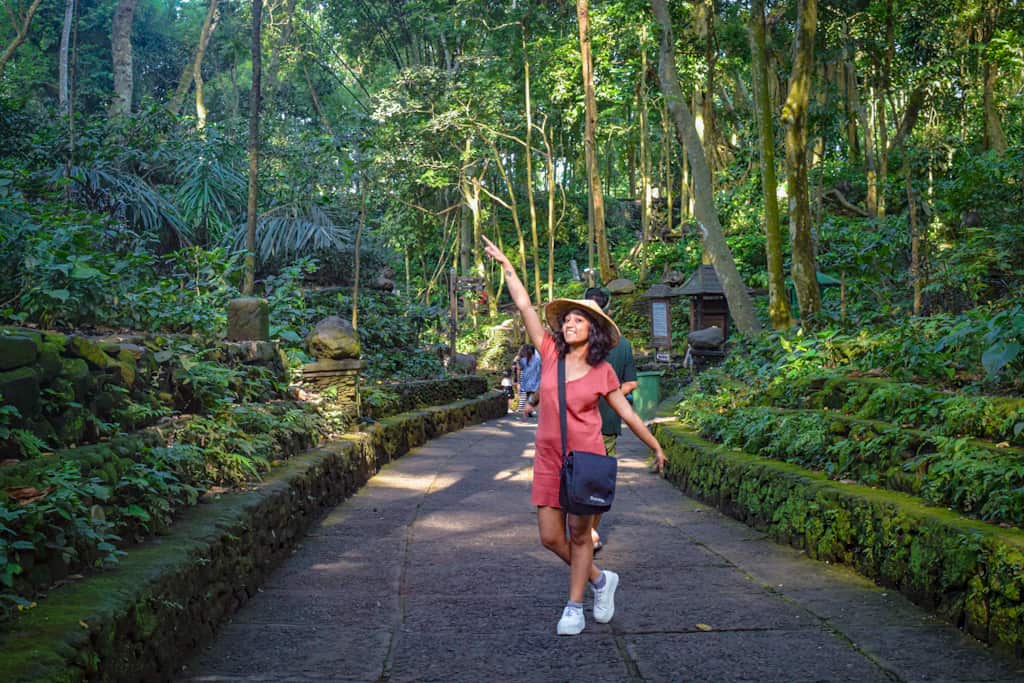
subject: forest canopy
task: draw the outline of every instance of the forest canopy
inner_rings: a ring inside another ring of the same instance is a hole
[[[645,288],[672,271],[688,274],[705,259],[720,273],[740,332],[830,325],[901,325],[912,319],[947,315],[946,332],[974,325],[974,349],[1020,368],[1020,287],[1024,267],[1024,8],[1018,0],[692,1],[593,0],[495,3],[472,0],[168,2],[145,0],[3,0],[9,21],[0,25],[0,258],[8,275],[0,285],[0,318],[18,324],[179,332],[209,331],[231,293],[253,291],[274,301],[276,334],[294,344],[316,313],[304,308],[301,289],[312,285],[345,287],[344,306],[359,310],[358,288],[389,279],[404,304],[422,311],[440,337],[449,271],[484,279],[481,314],[496,322],[503,299],[501,275],[482,256],[480,236],[493,234],[515,258],[535,299],[581,291],[570,262],[601,284],[623,275]],[[818,289],[819,271],[843,282],[841,295]]]

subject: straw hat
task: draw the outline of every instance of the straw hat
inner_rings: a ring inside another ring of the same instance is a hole
[[[573,309],[581,309],[588,312],[597,324],[602,325],[611,339],[612,348],[618,343],[621,334],[616,324],[600,307],[595,301],[588,299],[560,299],[552,299],[545,307],[545,315],[548,326],[555,332],[559,331],[559,320],[564,314]]]

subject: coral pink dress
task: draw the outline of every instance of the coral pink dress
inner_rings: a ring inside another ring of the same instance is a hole
[[[559,508],[559,484],[562,459],[557,380],[558,353],[554,338],[549,332],[545,337],[539,350],[542,362],[539,420],[536,436],[531,502],[535,505]],[[605,452],[601,431],[602,422],[598,407],[598,399],[621,386],[610,363],[602,361],[579,379],[566,382],[567,446],[569,451],[578,450],[599,453]]]

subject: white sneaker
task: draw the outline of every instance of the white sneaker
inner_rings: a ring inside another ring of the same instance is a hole
[[[564,609],[557,626],[557,635],[576,635],[582,632],[585,627],[585,620],[583,608],[567,605]]]
[[[619,577],[615,572],[607,570],[601,570],[605,580],[605,585],[601,590],[593,589],[594,597],[593,612],[595,621],[599,623],[607,623],[611,621],[615,613],[614,597],[619,581]]]

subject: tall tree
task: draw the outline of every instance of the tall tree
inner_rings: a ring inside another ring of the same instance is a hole
[[[62,115],[68,115],[70,111],[70,61],[72,28],[76,11],[76,0],[65,0],[65,7],[58,58],[58,106]]]
[[[983,90],[984,144],[985,149],[993,151],[1000,156],[1006,153],[1008,145],[1002,126],[996,102],[996,83],[998,79],[998,65],[992,57],[991,43],[1000,11],[1001,2],[997,0],[985,0],[980,7],[980,25],[978,30],[980,41],[983,45],[982,86]]]
[[[252,9],[251,51],[252,71],[252,81],[250,93],[249,108],[248,160],[249,164],[247,209],[246,246],[244,282],[242,292],[251,295],[255,289],[257,216],[258,204],[258,182],[260,143],[261,74],[262,70],[261,52],[262,0],[253,0]]]
[[[112,50],[114,96],[110,110],[112,116],[130,114],[133,103],[134,83],[133,54],[131,38],[135,10],[139,0],[119,0],[113,15],[111,40]]]
[[[588,0],[576,0],[584,93],[585,117],[584,148],[589,190],[589,222],[591,233],[588,243],[588,266],[593,269],[593,247],[595,242],[598,250],[598,262],[602,281],[606,282],[615,278],[617,274],[611,261],[605,229],[605,217],[601,178],[597,159],[596,137],[597,110],[591,49]]]
[[[34,0],[25,12],[8,7],[8,13],[11,21],[14,34],[7,46],[0,55],[0,77],[2,77],[7,64],[13,56],[16,51],[26,39],[33,19],[43,0]]]
[[[789,216],[792,251],[791,272],[802,319],[809,320],[820,311],[821,303],[812,235],[807,140],[807,114],[813,70],[813,51],[817,22],[817,0],[798,0],[797,28],[793,48],[794,56],[787,99],[782,111],[781,121],[786,128],[787,185],[789,192]]]
[[[644,284],[647,279],[647,254],[650,235],[652,182],[649,143],[649,112],[647,74],[647,27],[645,23],[641,28],[640,40],[641,62],[637,92],[638,116],[640,141],[639,148],[639,162],[641,185],[641,241],[639,281]]]
[[[217,25],[219,17],[219,0],[209,0],[207,11],[201,30],[194,57],[183,72],[177,89],[168,106],[173,113],[180,113],[190,85],[194,83],[196,87],[195,100],[196,104],[197,128],[204,128],[207,111],[205,104],[202,66],[211,36]]]
[[[767,47],[764,11],[764,0],[751,0],[750,31],[754,96],[760,146],[760,163],[764,204],[764,218],[769,291],[769,315],[773,329],[782,329],[792,325],[792,315],[786,293],[783,265],[782,240],[780,225],[775,164],[775,144],[773,122],[773,110],[768,86]]]
[[[695,215],[704,228],[704,244],[723,287],[731,314],[740,332],[751,336],[761,331],[752,300],[736,267],[731,251],[726,242],[714,205],[710,173],[693,117],[682,93],[675,61],[674,36],[670,15],[665,0],[651,0],[652,11],[661,28],[661,40],[659,54],[659,81],[676,129],[677,136],[686,149],[693,175],[695,200]]]
[[[525,23],[521,28],[521,39],[523,54],[524,101],[525,115],[525,141],[524,148],[525,170],[525,182],[530,219],[534,278],[534,300],[539,302],[543,300],[541,294],[541,282],[539,248],[539,241],[536,206],[533,188],[534,177],[532,160],[533,154],[532,136],[533,132],[531,83],[530,76],[530,62],[526,34],[526,28]]]

